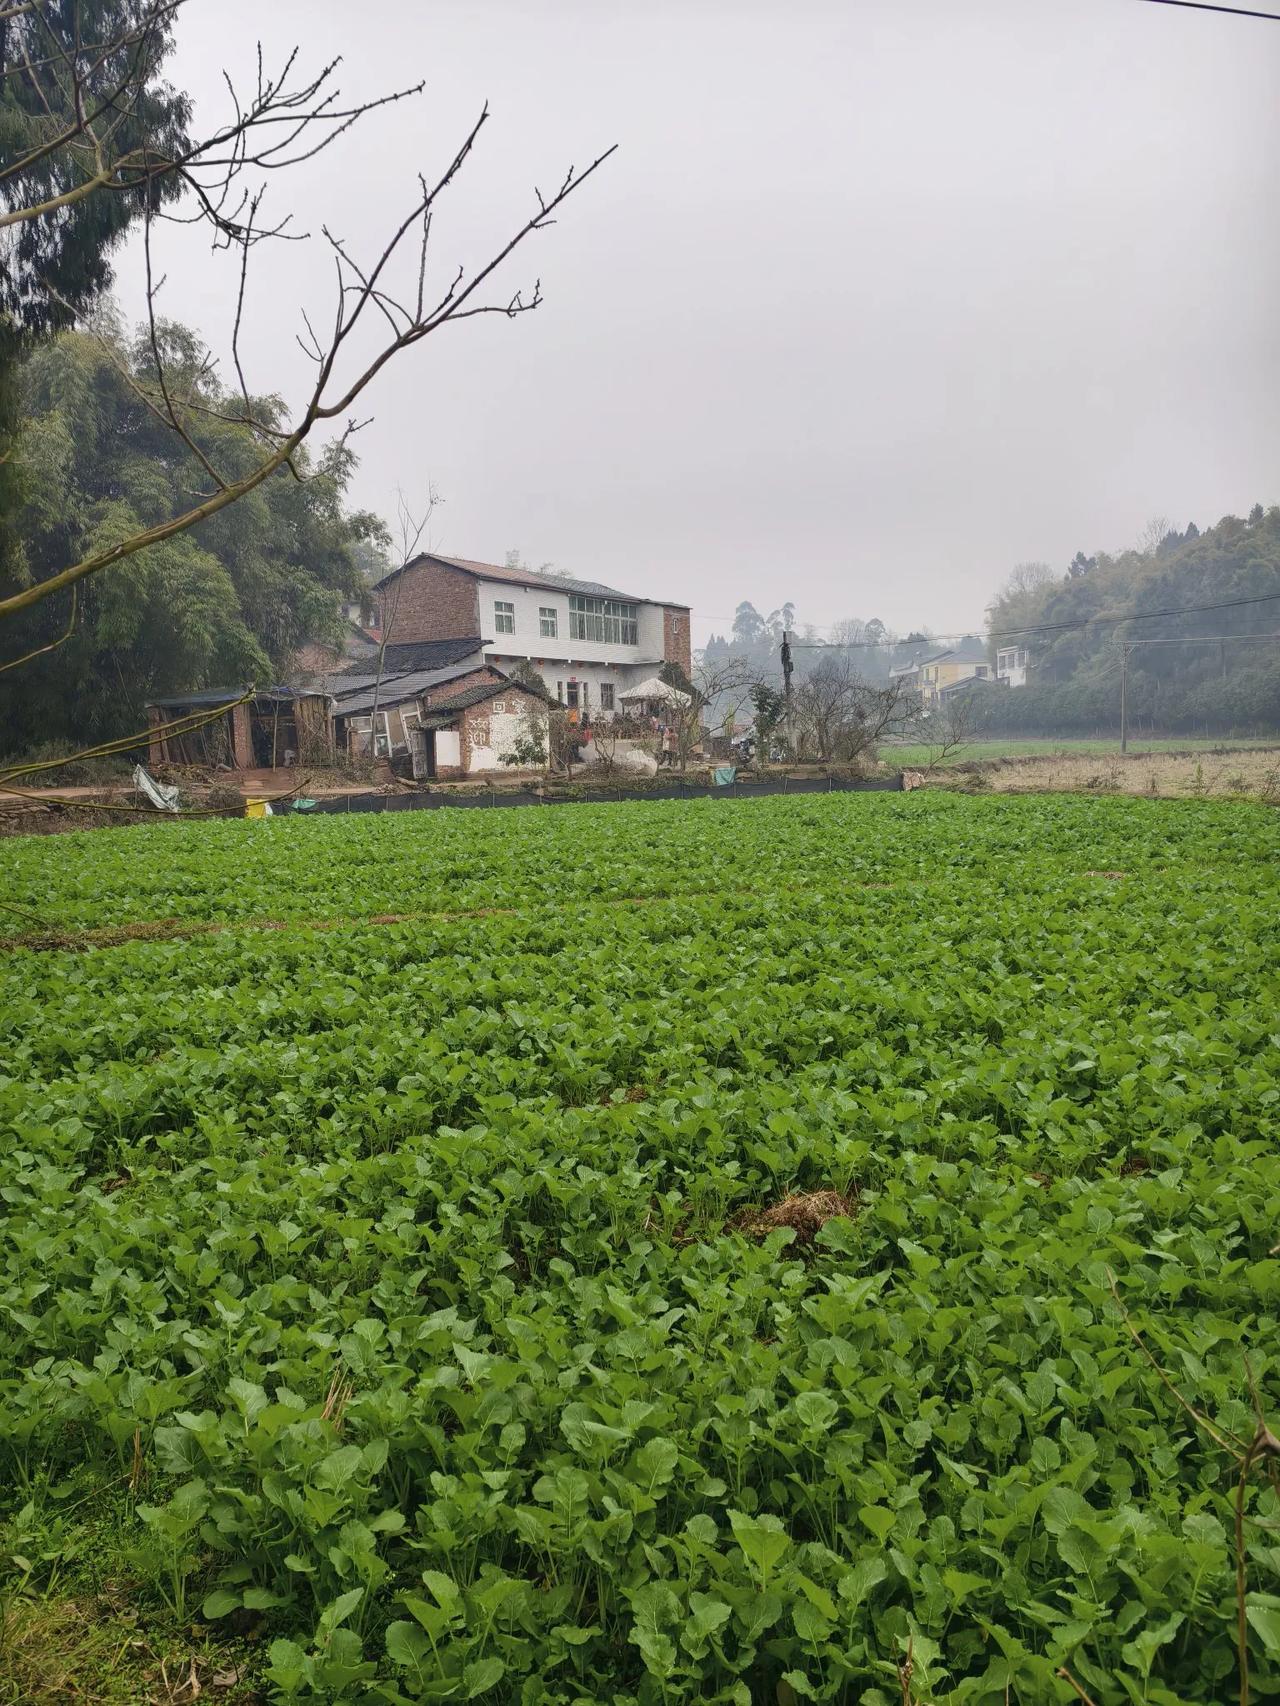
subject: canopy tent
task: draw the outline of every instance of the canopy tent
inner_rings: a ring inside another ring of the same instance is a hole
[[[692,703],[691,696],[655,675],[623,690],[619,697],[621,705],[643,708],[654,702],[658,707],[677,705],[686,707]]]

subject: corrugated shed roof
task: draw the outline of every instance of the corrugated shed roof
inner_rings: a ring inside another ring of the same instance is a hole
[[[248,690],[247,685],[203,690],[189,693],[158,697],[146,703],[147,708],[171,709],[176,708],[199,708],[232,704],[243,699]],[[307,697],[323,696],[316,688],[276,685],[257,689],[253,695],[253,702],[288,702]]]
[[[525,569],[514,569],[477,560],[445,556],[438,553],[423,553],[404,567],[412,567],[415,562],[429,560],[455,568],[476,577],[528,588],[579,593],[588,596],[610,598],[636,603],[669,604],[674,608],[689,609],[687,605],[678,602],[620,590],[607,584],[560,575],[551,575]],[[375,584],[382,588],[404,570],[398,569]]]

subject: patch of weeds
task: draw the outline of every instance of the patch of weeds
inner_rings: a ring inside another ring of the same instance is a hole
[[[796,1245],[810,1245],[828,1221],[837,1218],[853,1219],[859,1210],[856,1187],[851,1196],[830,1190],[790,1194],[777,1203],[766,1208],[746,1210],[730,1223],[731,1229],[740,1231],[750,1237],[762,1239],[775,1230],[786,1228],[794,1232]]]

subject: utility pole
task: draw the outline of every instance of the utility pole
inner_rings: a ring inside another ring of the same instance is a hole
[[[780,654],[784,683],[784,723],[788,748],[794,754],[794,744],[792,722],[792,679],[793,665],[789,631],[784,629]]]
[[[1128,642],[1121,645],[1120,715],[1120,751],[1122,756],[1127,753],[1127,674],[1128,662],[1131,646]]]

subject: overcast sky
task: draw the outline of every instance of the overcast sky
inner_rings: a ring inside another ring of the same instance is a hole
[[[386,514],[440,492],[430,537],[435,550],[498,561],[514,546],[531,562],[693,604],[697,637],[728,626],[740,598],[822,626],[851,615],[944,632],[980,621],[986,600],[1015,562],[1125,546],[1155,513],[1202,525],[1280,495],[1280,26],[1128,0],[636,0],[607,5],[581,0],[191,0],[171,70],[209,123],[227,112],[220,71],[247,78],[260,34],[269,64],[298,42],[307,66],[341,53],[343,94],[365,97],[425,77],[426,93],[368,120],[313,166],[273,181],[274,208],[317,234],[322,221],[368,258],[412,203],[418,170],[437,172],[487,98],[493,114],[435,229],[438,274],[487,259],[529,212],[533,192],[616,142],[620,152],[502,275],[507,291],[540,275],[546,302],[534,315],[451,326],[393,362],[367,395],[355,499]],[[293,339],[303,305],[322,322],[331,312],[329,264],[318,240],[258,253],[246,315],[249,383],[298,398],[308,375]],[[233,266],[198,243],[165,237],[163,307],[225,349],[236,287]],[[126,314],[140,308],[138,268],[123,257],[117,297]]]

